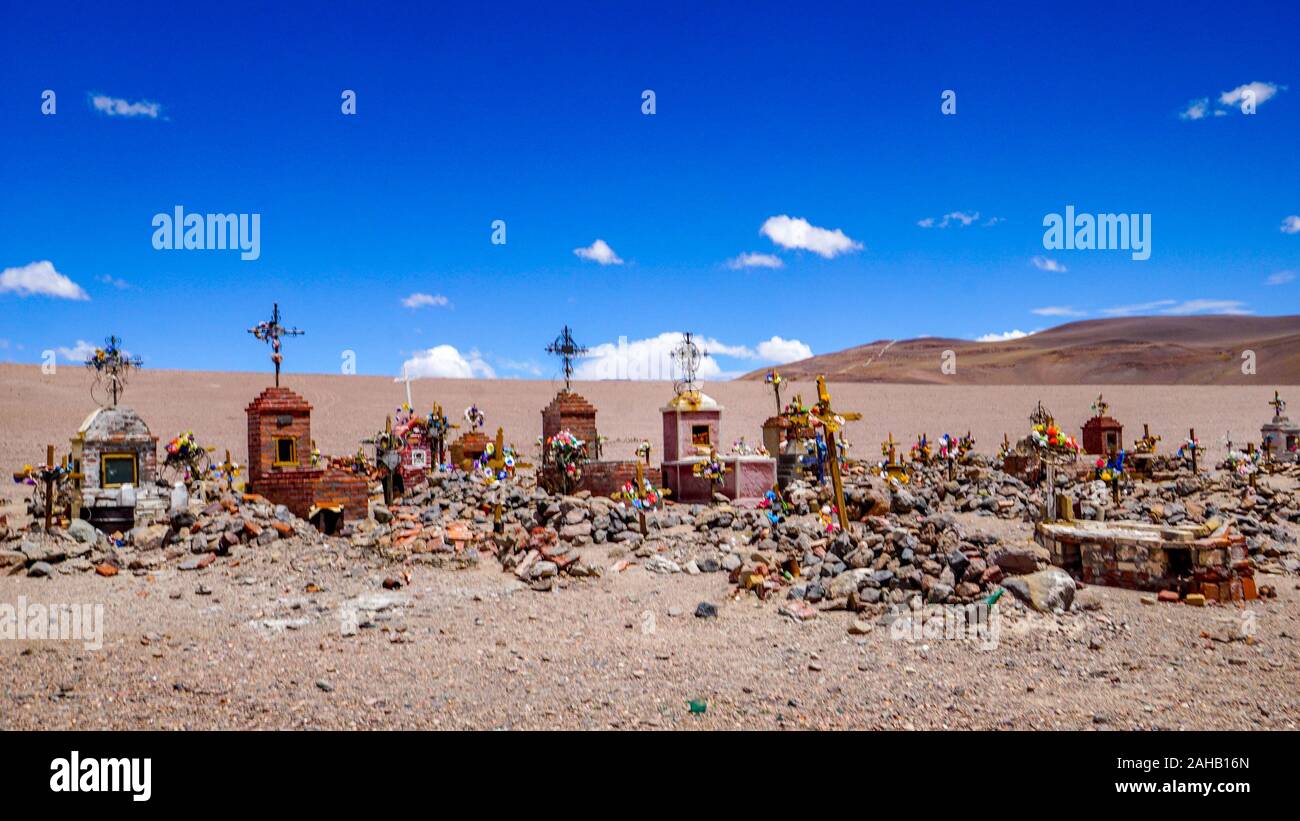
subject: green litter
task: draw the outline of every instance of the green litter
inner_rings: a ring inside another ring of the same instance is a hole
[[[706,712],[707,706],[707,702],[703,699],[693,699],[688,702],[689,710],[691,714],[702,714]]]

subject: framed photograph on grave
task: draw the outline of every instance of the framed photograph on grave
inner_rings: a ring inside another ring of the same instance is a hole
[[[126,484],[137,485],[138,468],[137,457],[135,453],[115,453],[102,456],[102,479],[101,483],[104,488],[113,488]]]
[[[413,468],[424,469],[428,467],[429,461],[429,451],[424,449],[414,449],[410,451],[410,463]]]

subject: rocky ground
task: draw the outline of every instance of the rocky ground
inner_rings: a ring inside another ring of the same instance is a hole
[[[224,494],[112,540],[78,526],[49,535],[15,531],[0,548],[0,602],[103,604],[103,647],[90,650],[77,641],[0,640],[0,728],[464,727],[469,728],[1292,728],[1300,722],[1300,589],[1296,581],[1294,476],[1267,477],[1255,491],[1223,474],[1140,485],[1117,508],[1084,481],[1068,489],[1104,515],[1167,521],[1228,517],[1248,534],[1260,584],[1276,590],[1276,598],[1202,608],[1156,602],[1150,594],[1064,583],[1030,539],[1038,491],[984,464],[902,488],[859,472],[849,476],[850,533],[828,531],[819,513],[827,492],[802,484],[790,490],[784,520],[722,504],[651,511],[643,538],[636,511],[601,498],[554,496],[508,483],[491,490],[476,480],[456,476],[332,538],[257,499]],[[994,631],[967,640],[936,635],[917,618],[993,599]]]

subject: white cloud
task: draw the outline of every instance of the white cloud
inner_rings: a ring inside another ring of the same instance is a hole
[[[1239,315],[1252,313],[1245,307],[1245,303],[1237,300],[1203,299],[1196,299],[1181,301],[1165,299],[1143,303],[1102,309],[1100,313],[1112,316],[1129,316],[1141,314],[1156,314],[1178,316],[1184,316],[1196,314],[1226,314]]]
[[[756,348],[758,358],[772,362],[776,364],[781,364],[810,358],[813,354],[811,347],[805,343],[795,339],[787,340],[776,335],[767,340],[759,343]]]
[[[957,211],[946,214],[938,221],[932,217],[921,219],[917,223],[920,227],[929,228],[933,227],[944,228],[954,224],[959,224],[963,227],[969,226],[980,220],[980,211],[966,212]],[[1005,220],[1000,217],[990,217],[982,223],[983,227],[993,226]]]
[[[1253,101],[1256,108],[1275,96],[1280,91],[1285,91],[1287,87],[1273,83],[1256,81],[1219,93],[1216,103],[1212,105],[1209,96],[1191,100],[1179,114],[1180,119],[1193,121],[1203,119],[1209,116],[1222,117],[1233,111],[1240,112],[1243,101],[1247,99],[1247,92],[1253,93]]]
[[[843,254],[863,249],[863,245],[847,236],[841,229],[830,230],[812,225],[805,219],[782,215],[768,218],[760,228],[760,233],[776,244],[787,249],[809,250],[827,259]]]
[[[1057,273],[1063,273],[1068,271],[1067,267],[1055,260],[1041,256],[1034,256],[1031,260],[1032,265],[1042,271]]]
[[[1102,309],[1100,313],[1113,316],[1125,316],[1137,314],[1149,313],[1156,310],[1177,304],[1175,300],[1159,300],[1150,302]]]
[[[1294,280],[1296,276],[1295,271],[1285,270],[1270,275],[1266,280],[1266,284],[1270,286],[1275,286],[1285,284]]]
[[[1222,105],[1238,107],[1246,96],[1246,92],[1250,91],[1254,92],[1255,98],[1254,103],[1258,106],[1275,96],[1279,89],[1285,90],[1285,86],[1280,87],[1273,83],[1255,81],[1241,85],[1231,90],[1222,92],[1219,97],[1219,101]]]
[[[496,373],[477,350],[471,350],[467,356],[462,354],[452,345],[442,344],[418,353],[403,363],[403,370],[412,378],[449,378],[468,379],[472,378],[491,379],[496,378]]]
[[[1200,98],[1189,102],[1184,110],[1179,113],[1180,119],[1193,121],[1203,119],[1209,112],[1209,98]]]
[[[1283,219],[1280,229],[1282,233],[1293,234],[1300,233],[1300,215],[1290,215]]]
[[[758,253],[744,253],[726,262],[728,268],[735,270],[754,267],[770,268],[774,269],[783,267],[783,261],[775,255]]]
[[[0,274],[0,293],[12,292],[24,297],[31,295],[41,295],[74,300],[89,300],[90,298],[83,288],[61,273],[57,272],[51,261],[37,261],[24,266],[4,269]]]
[[[67,361],[80,363],[84,361],[95,352],[96,346],[84,340],[78,339],[76,343],[73,347],[59,347],[55,349],[58,355],[62,357]]]
[[[415,309],[432,306],[443,307],[449,304],[448,298],[442,295],[432,295],[425,293],[416,292],[406,297],[401,301],[403,306],[408,308]]]
[[[601,265],[620,265],[624,262],[604,240],[598,238],[588,247],[574,249],[573,253],[583,259],[594,261]]]
[[[1087,315],[1085,311],[1077,310],[1070,306],[1046,306],[1032,309],[1031,313],[1041,316],[1056,317],[1079,317]]]
[[[1237,300],[1195,299],[1182,302],[1161,310],[1160,313],[1168,315],[1221,314],[1241,315],[1252,313],[1245,308],[1245,303]]]
[[[1029,336],[1034,332],[1025,332],[1017,329],[1001,333],[990,333],[977,337],[975,341],[980,342],[998,342],[1015,340]]]
[[[95,110],[107,116],[136,117],[144,117],[152,119],[158,119],[162,107],[157,103],[146,101],[131,102],[122,98],[116,98],[101,94],[91,95],[91,104]]]
[[[575,378],[585,380],[675,380],[682,376],[672,354],[684,338],[681,332],[673,331],[638,340],[623,339],[591,346],[586,354],[575,365]],[[753,367],[726,368],[720,360],[726,359],[781,364],[813,356],[811,347],[798,340],[774,336],[752,347],[728,343],[706,336],[692,336],[703,354],[698,371],[698,379],[715,381],[736,378]]]

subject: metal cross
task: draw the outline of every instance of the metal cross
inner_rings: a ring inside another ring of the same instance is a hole
[[[572,336],[570,328],[566,325],[559,336],[549,345],[545,348],[545,352],[562,357],[565,380],[565,392],[570,392],[570,383],[573,372],[573,360],[584,355],[588,352],[587,348],[576,344]]]
[[[1275,417],[1280,417],[1285,412],[1286,406],[1286,402],[1280,399],[1279,393],[1276,389],[1273,401],[1268,404],[1274,408],[1275,413]]]
[[[296,328],[287,329],[281,324],[278,303],[275,303],[271,320],[262,322],[247,331],[252,334],[258,339],[271,344],[273,352],[271,358],[275,367],[275,387],[279,386],[280,371],[283,357],[280,351],[282,337],[303,335],[305,332]]]
[[[121,349],[122,340],[114,335],[105,339],[105,347],[94,352],[85,361],[86,367],[96,373],[96,387],[101,376],[107,378],[109,394],[112,406],[116,406],[119,398],[124,389],[130,370],[142,367],[143,361],[139,356],[132,356]]]
[[[693,392],[697,390],[696,379],[699,367],[703,359],[708,356],[707,351],[702,351],[693,338],[692,333],[686,331],[681,342],[672,352],[672,358],[676,361],[682,372],[683,378],[674,384],[675,393],[679,395],[686,392]]]

